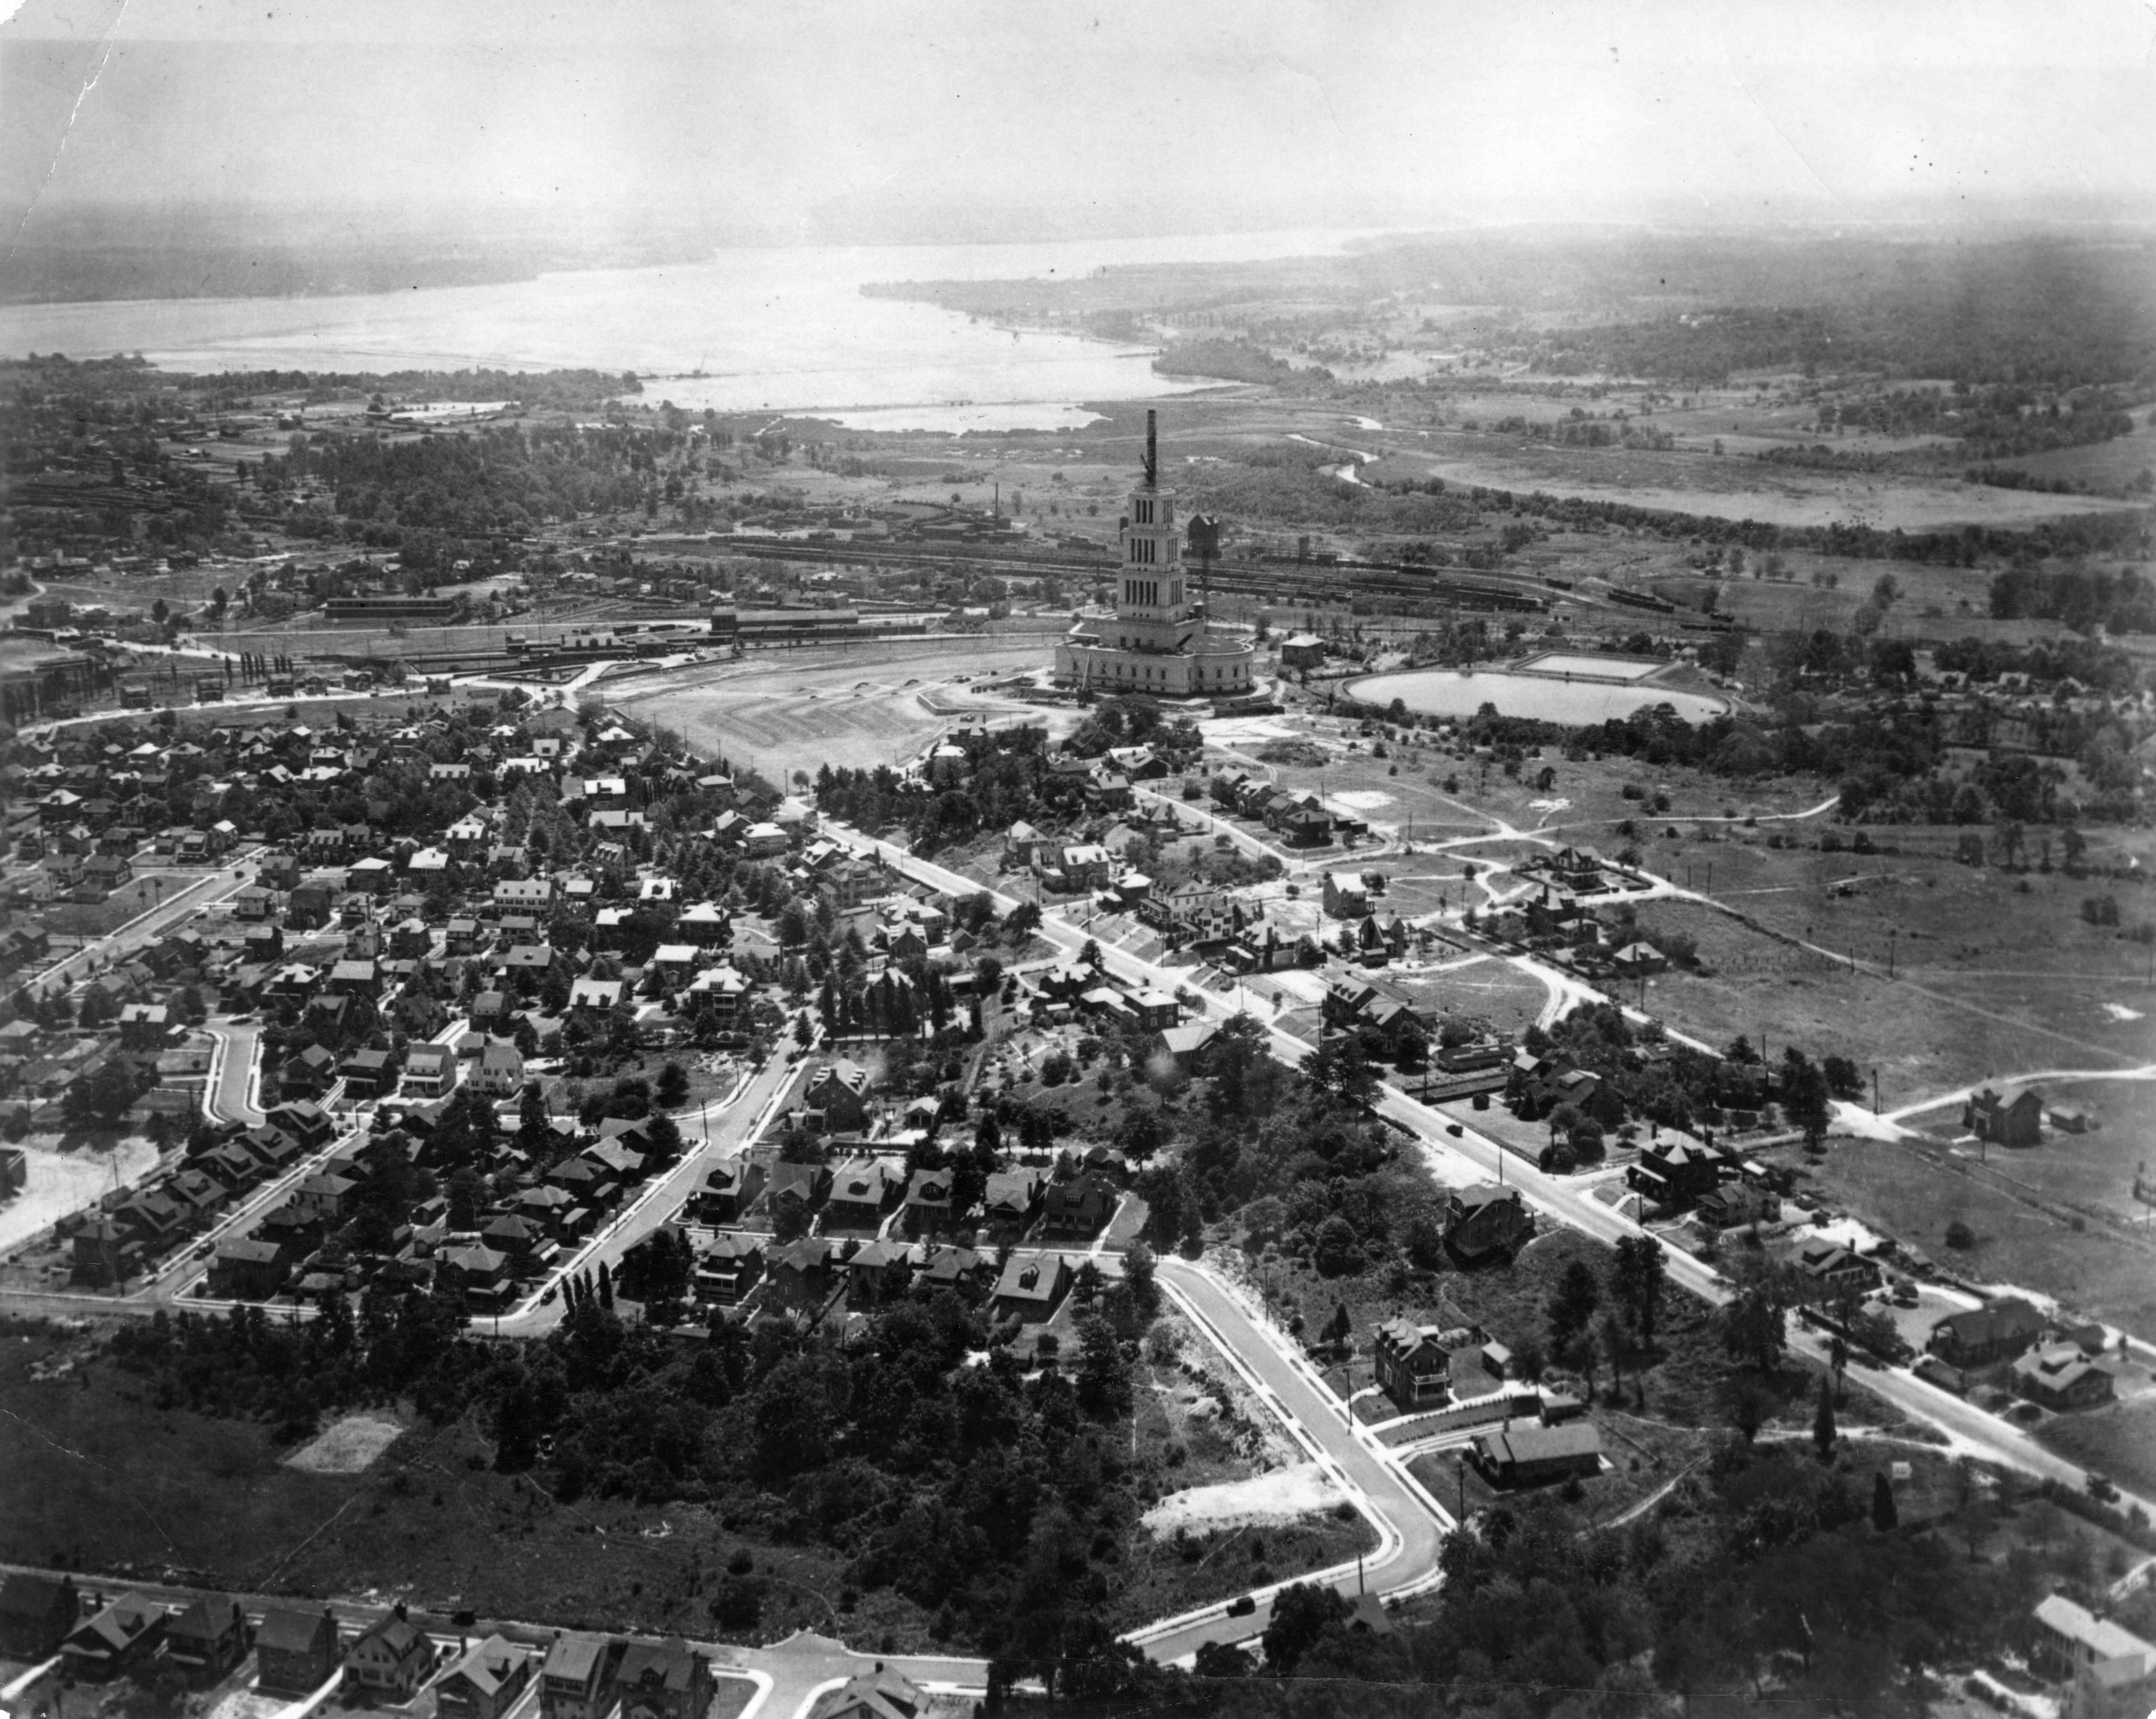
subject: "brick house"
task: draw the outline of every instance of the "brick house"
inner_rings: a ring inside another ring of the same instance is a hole
[[[15,1573],[0,1579],[0,1655],[16,1660],[37,1663],[53,1655],[80,1619],[80,1598],[70,1577],[55,1578],[29,1573]]]
[[[248,1652],[252,1637],[244,1613],[237,1603],[225,1594],[208,1594],[199,1597],[167,1624],[166,1638],[166,1656],[198,1681],[214,1681],[238,1665]]]
[[[1417,1326],[1404,1318],[1381,1323],[1373,1335],[1373,1352],[1377,1383],[1404,1413],[1441,1404],[1450,1398],[1450,1354],[1439,1340],[1441,1334],[1436,1326]]]
[[[266,1609],[254,1639],[258,1668],[257,1688],[264,1693],[310,1694],[326,1683],[336,1670],[341,1661],[339,1627],[326,1606],[318,1612],[275,1606]]]

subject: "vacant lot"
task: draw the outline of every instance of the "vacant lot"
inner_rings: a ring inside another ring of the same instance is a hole
[[[1735,834],[1681,828],[1680,839],[1655,842],[1647,862],[1662,875],[1756,921],[1751,926],[1698,904],[1656,901],[1638,907],[1640,926],[1694,936],[1706,975],[1669,973],[1649,988],[1649,1007],[1717,1044],[1738,1030],[1877,1067],[1887,1109],[1982,1080],[2051,1068],[2128,1067],[2149,1059],[2145,963],[2140,947],[2083,922],[2080,905],[2094,895],[2114,894],[2128,921],[2148,915],[2142,893],[2121,880],[1964,866],[1949,857],[1951,832],[1887,828],[1867,832],[1883,851],[1859,855],[1847,849],[1847,830],[1825,831],[1845,845],[1835,853],[1809,845],[1771,849],[1758,830]]]
[[[1883,1229],[1976,1282],[2023,1287],[2156,1341],[2156,1255],[2092,1223],[2076,1231],[2071,1216],[2019,1198],[1947,1156],[1909,1147],[1863,1141],[1835,1140],[1825,1157],[1799,1177],[1831,1203]],[[1946,1229],[1955,1222],[1965,1224],[1975,1237],[1974,1247],[1957,1252],[1945,1246]]]
[[[2134,1401],[2117,1403],[2093,1411],[2051,1417],[2035,1434],[2044,1445],[2144,1497],[2156,1489],[2156,1397],[2144,1396]]]

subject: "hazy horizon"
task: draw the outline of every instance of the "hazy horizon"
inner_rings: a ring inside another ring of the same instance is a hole
[[[167,232],[240,244],[459,233],[475,240],[680,235],[709,244],[963,243],[978,239],[1508,224],[2047,224],[2156,218],[2156,14],[2144,5],[1820,7],[1653,5],[1514,8],[1360,0],[1044,11],[974,3],[814,4],[766,11],[662,3],[526,10],[498,4],[239,7],[234,0],[27,0],[0,28],[0,200],[12,247],[57,248],[126,223],[145,245]]]

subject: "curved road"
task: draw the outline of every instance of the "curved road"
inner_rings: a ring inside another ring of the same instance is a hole
[[[1463,1118],[1382,1083],[1371,1107],[1428,1144],[1460,1157],[1491,1177],[1519,1187],[1531,1204],[1566,1224],[1605,1242],[1651,1233],[1596,1200],[1573,1178],[1546,1173],[1476,1131]],[[1864,1386],[1914,1419],[1929,1423],[1948,1435],[1957,1452],[2080,1489],[2088,1471],[2046,1450],[2021,1429],[1899,1368],[1860,1368]],[[1101,946],[1104,965],[1117,977],[1164,989],[1188,989],[1217,1018],[1238,1013],[1235,1002],[1194,984],[1191,975],[1156,967],[1108,945]],[[882,854],[894,865],[940,890],[963,895],[983,892],[978,882],[835,824],[825,828],[834,839]],[[1727,1280],[1695,1257],[1664,1244],[1663,1255],[1670,1280],[1712,1303],[1722,1303],[1732,1293]],[[1282,1061],[1298,1064],[1311,1050],[1306,1043],[1276,1029],[1270,1030],[1272,1052]],[[1086,934],[1045,916],[1041,934],[1069,950],[1081,947]],[[1790,1347],[1824,1365],[1827,1346],[1804,1328],[1792,1325]],[[2156,1515],[2156,1502],[2123,1492],[2119,1507],[2137,1504]],[[990,890],[1000,911],[1016,905],[1014,898]]]
[[[1297,1441],[1353,1498],[1380,1535],[1380,1547],[1363,1562],[1293,1580],[1325,1582],[1352,1597],[1361,1582],[1373,1593],[1389,1595],[1419,1591],[1435,1583],[1439,1552],[1453,1521],[1377,1442],[1353,1424],[1346,1408],[1296,1350],[1264,1323],[1233,1291],[1202,1266],[1169,1255],[1158,1261],[1158,1280],[1166,1293],[1283,1422]],[[1127,1637],[1155,1660],[1168,1662],[1189,1659],[1204,1642],[1240,1642],[1263,1633],[1277,1585],[1259,1591],[1254,1612],[1230,1618],[1224,1602],[1147,1626]]]

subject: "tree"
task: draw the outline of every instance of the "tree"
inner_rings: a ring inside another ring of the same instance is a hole
[[[1621,1237],[1615,1245],[1615,1260],[1612,1283],[1613,1294],[1629,1316],[1644,1346],[1653,1346],[1657,1320],[1666,1288],[1666,1264],[1661,1244],[1652,1236]]]
[[[1552,1350],[1563,1352],[1573,1338],[1587,1328],[1599,1303],[1599,1285],[1591,1268],[1583,1260],[1575,1260],[1567,1265],[1548,1303],[1548,1314]]]
[[[1081,1318],[1079,1326],[1081,1352],[1075,1383],[1078,1402],[1088,1413],[1104,1417],[1118,1417],[1129,1411],[1132,1399],[1131,1381],[1118,1336],[1107,1321],[1096,1315]]]
[[[1760,1372],[1769,1372],[1779,1365],[1785,1349],[1784,1310],[1779,1298],[1769,1286],[1757,1283],[1745,1287],[1721,1311],[1722,1334],[1725,1350],[1735,1358]]]
[[[1821,1460],[1830,1460],[1837,1436],[1831,1382],[1827,1376],[1822,1375],[1812,1430],[1813,1441]]]
[[[1793,1045],[1785,1052],[1780,1084],[1781,1101],[1789,1119],[1804,1131],[1808,1143],[1815,1144],[1826,1130],[1830,1116],[1827,1081],[1819,1069]]]
[[[670,1060],[663,1067],[656,1084],[654,1096],[659,1106],[666,1110],[678,1109],[687,1101],[690,1093],[690,1081],[686,1072],[679,1062]]]
[[[1347,1619],[1352,1609],[1345,1598],[1332,1588],[1296,1582],[1281,1590],[1274,1600],[1270,1619],[1261,1638],[1266,1663],[1280,1674],[1287,1674],[1317,1643],[1328,1625]]]
[[[1883,1470],[1876,1473],[1871,1506],[1871,1521],[1874,1529],[1883,1533],[1892,1530],[1898,1526],[1898,1510],[1888,1475]]]

